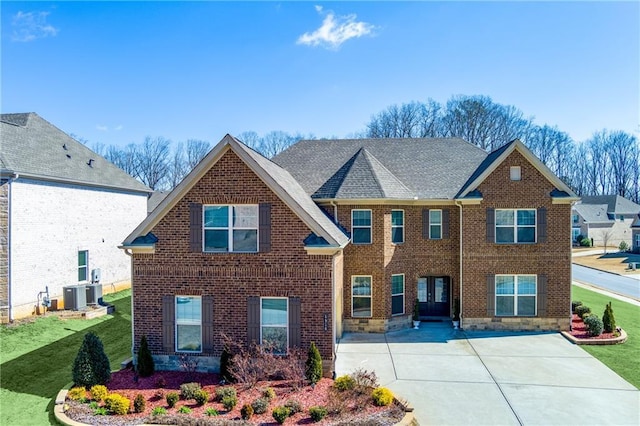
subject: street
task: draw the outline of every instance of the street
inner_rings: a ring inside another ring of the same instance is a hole
[[[622,276],[589,268],[574,264],[572,264],[573,280],[589,284],[638,300],[640,300],[640,280],[635,279]]]

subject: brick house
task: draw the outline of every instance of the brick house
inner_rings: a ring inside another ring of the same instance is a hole
[[[380,332],[409,327],[416,298],[421,319],[451,317],[455,298],[460,300],[462,326],[468,329],[568,330],[570,321],[571,245],[570,214],[577,196],[517,139],[490,154],[460,139],[382,139],[301,141],[269,161],[228,134],[120,246],[131,254],[133,267],[133,340],[136,346],[145,334],[160,368],[172,368],[181,352],[198,355],[201,368],[216,371],[222,347],[221,333],[239,342],[269,343],[283,352],[287,346],[307,347],[313,341],[318,345],[328,372],[333,368],[335,342],[346,331]]]

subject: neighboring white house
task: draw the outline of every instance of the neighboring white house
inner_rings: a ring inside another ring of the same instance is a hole
[[[108,161],[34,113],[0,114],[0,320],[6,322],[32,315],[48,289],[49,297],[62,304],[64,286],[90,282],[92,269],[100,269],[102,286],[111,287],[130,281],[130,259],[117,246],[146,216],[150,189]]]
[[[574,241],[579,234],[593,240],[594,246],[603,246],[607,239],[607,246],[613,246],[618,247],[623,240],[631,247],[635,243],[631,226],[638,220],[640,213],[640,205],[618,195],[609,196],[588,196],[582,197],[581,201],[572,208],[572,234]]]

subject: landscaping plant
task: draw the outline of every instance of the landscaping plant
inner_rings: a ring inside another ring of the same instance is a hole
[[[571,302],[572,308],[572,313],[576,314],[576,309],[579,305],[580,306],[584,304],[580,301],[573,301]]]
[[[227,345],[224,345],[221,355],[220,360],[220,376],[224,381],[229,383],[233,383],[235,379],[234,378],[230,371],[230,368],[232,360],[232,355],[229,350]]]
[[[146,401],[143,395],[138,393],[134,399],[133,406],[135,414],[136,413],[143,413],[146,407]]]
[[[263,397],[262,397],[255,400],[251,404],[255,414],[262,414],[266,412],[267,412],[269,404],[270,399]]]
[[[166,396],[166,401],[169,408],[173,408],[179,400],[179,394],[176,392],[168,392]]]
[[[372,393],[372,397],[375,405],[380,406],[385,406],[390,405],[393,401],[393,396],[392,392],[388,389],[383,387],[379,387],[374,389]]]
[[[104,400],[104,399],[108,394],[108,390],[106,386],[102,385],[95,385],[91,387],[90,392],[93,400],[98,402]]]
[[[194,382],[190,383],[183,383],[180,387],[180,394],[181,398],[187,400],[191,399],[195,399],[196,392],[202,389],[200,383]]]
[[[279,424],[283,424],[287,418],[291,415],[289,408],[283,406],[279,406],[279,407],[274,408],[272,412],[272,416]]]
[[[111,370],[109,360],[104,351],[103,345],[99,337],[93,332],[89,332],[85,336],[82,344],[75,359],[72,372],[73,374],[73,380],[76,385],[88,388],[97,384],[105,385],[109,380],[111,376]]]
[[[602,320],[604,333],[613,333],[616,329],[616,323],[615,319],[611,305],[611,301],[606,305]]]
[[[311,419],[315,422],[319,422],[328,414],[328,410],[324,407],[318,406],[314,406],[309,408],[309,412]]]
[[[248,404],[244,404],[241,409],[241,416],[243,420],[249,420],[252,416],[254,412],[252,405]]]
[[[594,315],[589,315],[583,319],[585,325],[590,336],[598,336],[602,334],[603,328],[603,322],[598,316]]]
[[[105,407],[111,412],[115,414],[122,415],[129,413],[130,404],[130,400],[127,398],[117,393],[113,393],[108,395],[105,399]]]
[[[584,320],[586,315],[590,314],[591,313],[591,309],[587,306],[585,305],[581,305],[576,307],[575,312],[580,318]]]
[[[322,359],[319,351],[314,342],[311,342],[306,362],[305,376],[309,382],[313,385],[317,383],[322,377]]]
[[[140,342],[140,347],[138,352],[136,370],[140,377],[148,377],[154,374],[155,370],[155,366],[153,358],[149,349],[147,340],[146,335],[143,335]]]
[[[206,404],[209,400],[209,394],[206,390],[200,389],[195,392],[195,393],[193,398],[196,402],[198,405],[202,405]]]

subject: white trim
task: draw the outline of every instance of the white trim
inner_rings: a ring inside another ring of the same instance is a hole
[[[397,316],[404,315],[406,311],[406,282],[405,273],[399,274],[392,274],[391,277],[391,316]],[[402,312],[393,314],[393,297],[396,296],[396,297],[402,295]],[[402,276],[402,293],[393,293],[393,277]]]
[[[533,208],[507,209],[509,208],[496,208],[494,213],[495,215],[494,225],[495,229],[494,234],[494,242],[497,244],[533,244],[537,243],[537,226],[538,220],[537,213],[537,209]],[[534,211],[534,225],[522,225],[519,227],[525,228],[529,228],[533,227],[534,237],[534,241],[526,241],[522,242],[518,241],[518,230],[519,226],[517,222],[517,211]],[[498,228],[512,228],[514,232],[514,241],[508,242],[499,242],[497,232]],[[513,225],[498,225],[498,211],[513,211]]]
[[[175,351],[182,353],[203,353],[203,339],[202,332],[203,334],[202,316],[202,296],[192,295],[174,295],[174,337]],[[199,342],[200,346],[200,350],[195,351],[183,350],[178,349],[178,325],[198,325],[199,324],[200,328],[200,337]],[[178,307],[177,309],[178,302],[178,298],[200,299],[200,319],[199,323],[194,322],[193,321],[179,322],[178,315]]]
[[[282,328],[285,328],[286,332],[286,339],[285,352],[282,353],[285,354],[289,347],[289,331],[290,327],[289,320],[289,297],[272,297],[266,296],[264,297],[260,297],[260,345],[264,344],[263,343],[263,337],[262,333],[263,327],[263,300],[267,299],[274,300],[286,300],[286,325],[283,327],[280,325],[269,325],[269,327]]]
[[[202,253],[257,253],[259,250],[259,204],[203,204],[201,213],[202,215]],[[256,249],[249,251],[242,251],[234,250],[233,241],[234,236],[232,231],[239,230],[255,230],[256,232]],[[207,207],[228,207],[227,223],[227,227],[206,227],[205,222],[205,211]],[[220,250],[205,250],[206,232],[208,230],[214,231],[217,230],[225,230],[228,232],[227,239],[227,250],[224,251]],[[234,211],[236,207],[254,207],[255,209],[256,227],[248,227],[234,226]]]
[[[442,236],[443,232],[443,218],[442,209],[429,209],[429,239],[434,240],[440,240],[444,238]],[[440,230],[440,236],[438,237],[433,237],[431,231],[432,222],[431,221],[431,213],[433,212],[439,212],[440,214],[440,219],[439,223],[434,222],[432,226],[439,226]]]
[[[405,211],[402,209],[393,209],[392,208],[390,217],[391,221],[391,243],[395,245],[403,244],[406,240],[405,235]],[[394,242],[393,239],[393,232],[394,228],[398,228],[402,229],[402,240],[399,242]],[[393,225],[393,213],[395,212],[401,212],[402,214],[402,225],[398,226],[399,225]]]
[[[80,283],[84,283],[89,282],[89,250],[87,249],[78,249],[77,252],[77,258],[79,264],[80,257],[80,253],[82,252],[86,252],[85,263],[83,267],[85,270],[85,279],[83,280],[78,279],[79,284]],[[78,277],[80,270],[81,266],[78,264],[77,267],[78,273]]]
[[[351,275],[351,302],[350,300],[351,307],[351,318],[373,318],[373,282],[372,275]],[[354,297],[358,297],[367,298],[367,296],[370,300],[370,316],[355,316],[353,311],[354,306],[353,301]],[[353,295],[353,289],[355,278],[369,278],[370,295]]]
[[[352,244],[357,245],[369,245],[373,244],[373,214],[372,209],[351,209],[351,240]],[[370,242],[355,242],[354,240],[354,211],[368,211],[370,215],[370,222],[369,226],[356,226],[355,228],[362,229],[369,228]]]
[[[497,317],[537,317],[538,293],[538,286],[537,279],[538,275],[534,274],[496,274],[494,278],[494,315]],[[517,311],[518,303],[518,277],[534,277],[535,281],[535,292],[533,295],[529,294],[523,294],[522,297],[534,297],[534,311],[533,315],[519,315]],[[514,293],[511,295],[497,295],[497,277],[513,277],[514,289]],[[513,315],[499,315],[497,312],[498,297],[514,297]]]
[[[522,180],[521,167],[522,166],[510,166],[510,180],[513,181],[520,181]]]

